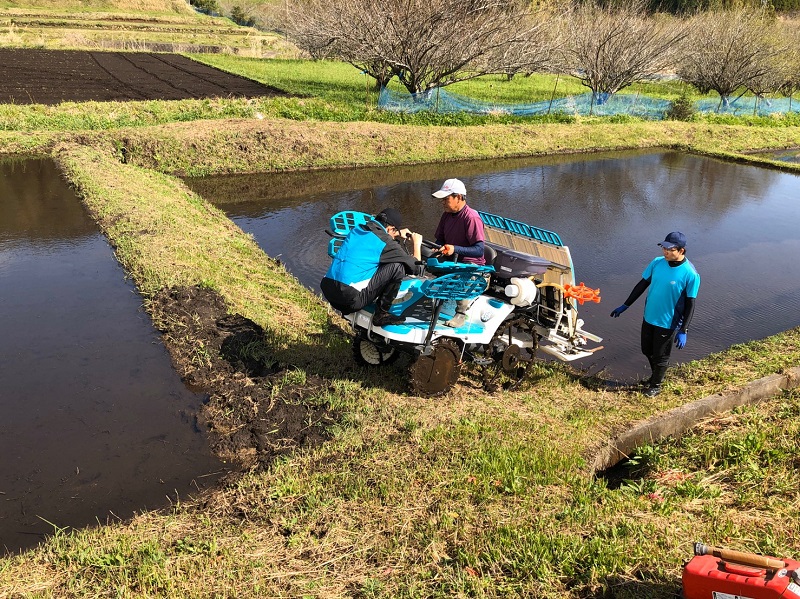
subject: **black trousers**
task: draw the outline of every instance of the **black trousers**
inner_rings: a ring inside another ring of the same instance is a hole
[[[643,321],[641,331],[641,351],[648,360],[652,371],[650,382],[650,386],[657,386],[661,384],[666,374],[671,353],[675,332],[674,330],[658,327]]]
[[[381,264],[365,289],[360,294],[363,304],[355,309],[356,311],[373,302],[377,304],[378,309],[388,312],[399,291],[402,280],[405,274],[405,270],[402,264],[398,263],[390,263],[388,264]]]
[[[399,291],[402,280],[405,275],[405,267],[400,263],[388,263],[380,265],[365,288],[358,291],[349,286],[338,283],[326,277],[321,281],[321,289],[323,294],[332,306],[344,314],[355,312],[374,302],[380,310],[388,311]]]

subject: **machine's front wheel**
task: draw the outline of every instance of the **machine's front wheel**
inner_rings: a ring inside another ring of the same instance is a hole
[[[378,344],[368,339],[361,334],[357,334],[353,341],[353,352],[355,360],[361,365],[372,366],[380,366],[392,363],[398,358],[398,352],[396,348],[382,344]]]

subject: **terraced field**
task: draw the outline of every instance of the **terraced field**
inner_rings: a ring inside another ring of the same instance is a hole
[[[227,53],[253,57],[292,56],[295,50],[281,36],[249,27],[240,27],[228,19],[198,14],[189,11],[167,15],[118,12],[55,11],[42,9],[0,8],[0,47],[29,47],[55,49],[82,49],[175,52],[202,52]]]

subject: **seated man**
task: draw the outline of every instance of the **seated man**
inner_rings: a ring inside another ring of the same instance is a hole
[[[480,265],[485,264],[484,253],[484,226],[479,214],[467,204],[466,191],[465,185],[459,179],[450,179],[445,181],[441,189],[431,194],[442,201],[443,212],[435,233],[435,241],[441,246],[437,252],[443,256],[451,256],[458,254],[462,262],[472,263]]]
[[[353,228],[334,257],[332,263],[321,282],[322,293],[329,303],[345,315],[359,310],[375,301],[377,308],[373,317],[373,324],[379,326],[402,323],[406,318],[390,314],[389,310],[399,290],[402,278],[407,274],[420,273],[421,248],[422,236],[402,228],[402,217],[397,209],[387,208],[376,215],[373,220]],[[410,237],[413,242],[413,256],[409,255],[405,247],[397,239]]]
[[[441,189],[431,194],[442,201],[443,212],[435,233],[435,240],[441,246],[436,253],[454,258],[457,253],[462,262],[484,265],[484,226],[479,214],[467,204],[465,184],[457,179],[447,179]],[[463,300],[458,302],[455,316],[445,324],[456,328],[464,325],[471,300]]]

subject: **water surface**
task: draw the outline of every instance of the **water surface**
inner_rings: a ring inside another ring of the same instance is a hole
[[[625,300],[649,261],[662,254],[657,244],[671,231],[680,230],[688,236],[687,256],[701,273],[701,289],[686,349],[673,351],[673,363],[693,360],[742,342],[760,338],[800,325],[800,209],[800,176],[675,152],[657,151],[462,163],[293,174],[204,178],[188,181],[197,191],[220,206],[272,256],[279,256],[300,281],[316,291],[329,262],[326,252],[328,238],[324,233],[330,215],[344,208],[374,213],[389,205],[401,209],[409,227],[431,238],[441,212],[440,203],[429,196],[446,178],[459,177],[466,185],[471,206],[555,231],[571,249],[578,281],[601,290],[602,302],[579,308],[587,330],[604,337],[604,351],[573,364],[594,371],[601,369],[618,378],[633,378],[646,371],[646,363],[639,350],[639,333],[644,297],[619,319],[610,319],[609,312]]]
[[[198,432],[194,419],[205,396],[189,392],[181,382],[131,283],[127,281],[109,246],[49,160],[0,161],[0,405],[0,549],[12,551],[31,546],[58,527],[79,527],[131,515],[136,511],[167,506],[175,497],[186,498],[215,480],[222,465],[211,456],[204,436]]]

